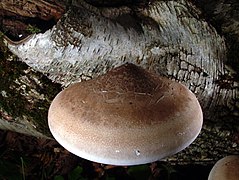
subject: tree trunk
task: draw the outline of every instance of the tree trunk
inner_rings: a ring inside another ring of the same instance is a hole
[[[2,54],[0,65],[1,74],[0,97],[0,127],[36,136],[42,136],[51,137],[47,125],[47,110],[52,99],[60,89],[78,81],[87,80],[105,73],[111,69],[127,62],[136,64],[144,68],[185,84],[191,91],[195,93],[202,107],[204,115],[204,125],[201,133],[194,143],[188,148],[182,152],[169,158],[168,160],[183,163],[187,163],[192,161],[196,163],[212,163],[216,160],[228,154],[235,154],[239,152],[239,92],[237,66],[233,70],[232,65],[239,64],[237,60],[229,60],[239,49],[238,40],[238,30],[234,27],[219,34],[218,27],[216,29],[202,17],[215,18],[214,14],[209,12],[207,8],[214,12],[214,6],[205,6],[196,1],[193,3],[185,0],[173,1],[156,1],[140,3],[133,5],[131,1],[127,1],[127,6],[109,7],[100,6],[98,1],[98,8],[78,0],[74,1],[70,9],[58,22],[55,26],[44,33],[35,34],[19,42],[14,42],[3,35],[3,41],[15,56],[11,55],[7,48],[2,46]],[[237,45],[231,45],[230,38],[233,31]],[[217,19],[209,22],[215,25]],[[206,11],[201,12],[195,5]],[[239,2],[229,2],[238,6]],[[237,23],[239,18],[235,17]],[[226,5],[221,2],[221,6]]]

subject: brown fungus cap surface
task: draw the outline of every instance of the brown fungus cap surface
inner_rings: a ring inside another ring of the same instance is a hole
[[[149,72],[132,64],[125,64],[108,72],[108,73],[91,80],[77,83],[67,88],[58,94],[53,101],[50,107],[48,117],[48,121],[50,129],[55,139],[64,147],[71,152],[81,157],[89,160],[106,164],[121,165],[131,165],[142,164],[156,161],[165,157],[176,153],[187,147],[197,136],[201,130],[203,118],[201,108],[194,94],[183,85],[168,79]]]
[[[239,180],[239,155],[229,155],[231,156],[227,156],[221,159],[215,164],[210,172],[208,179],[209,180]]]

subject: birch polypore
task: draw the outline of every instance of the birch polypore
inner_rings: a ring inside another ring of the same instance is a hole
[[[230,155],[223,158],[216,162],[216,164],[215,164],[210,172],[208,179],[209,180],[238,180],[239,178],[239,156],[237,155]]]
[[[149,72],[132,64],[126,64],[110,71],[104,75],[88,81],[77,83],[60,92],[53,101],[50,107],[48,115],[48,122],[51,131],[56,140],[71,152],[83,158],[94,161],[106,164],[121,165],[131,165],[142,164],[152,162],[173,154],[177,153],[191,144],[200,132],[203,118],[201,108],[194,94],[183,85],[168,79]]]

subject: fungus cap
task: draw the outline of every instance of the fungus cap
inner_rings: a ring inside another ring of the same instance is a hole
[[[239,156],[235,155],[231,155],[223,158],[216,162],[216,164],[215,164],[210,172],[208,179],[209,180],[238,180],[239,178]]]
[[[197,99],[194,94],[183,85],[145,70],[132,64],[125,64],[108,72],[107,74],[100,76],[94,79],[77,83],[67,88],[58,94],[53,101],[49,109],[48,118],[49,127],[54,137],[61,145],[74,154],[89,160],[106,164],[119,165],[133,165],[153,162],[165,157],[176,153],[187,147],[197,136],[201,130],[203,118],[201,108]]]

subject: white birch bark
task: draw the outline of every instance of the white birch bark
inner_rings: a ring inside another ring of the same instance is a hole
[[[178,1],[155,1],[147,7],[137,7],[133,9],[128,7],[123,7],[119,9],[110,8],[100,9],[80,4],[76,7],[71,9],[54,27],[43,34],[37,34],[19,44],[14,44],[8,43],[8,47],[13,52],[31,67],[45,74],[54,81],[66,86],[74,82],[92,78],[104,73],[113,68],[127,62],[133,63],[179,81],[187,85],[197,96],[203,108],[206,117],[211,119],[210,115],[212,111],[220,112],[214,106],[222,106],[226,103],[227,107],[238,95],[238,86],[237,82],[228,82],[229,88],[223,88],[220,84],[224,76],[230,76],[230,72],[226,68],[225,64],[227,60],[227,52],[224,38],[218,35],[214,28],[200,18],[200,12],[190,3],[183,0]],[[206,111],[210,109],[210,113]]]

